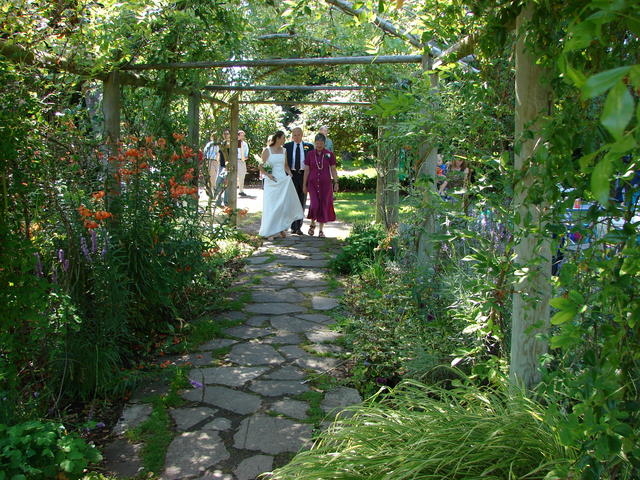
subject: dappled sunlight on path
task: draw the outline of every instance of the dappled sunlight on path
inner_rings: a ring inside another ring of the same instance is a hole
[[[236,280],[235,288],[244,296],[249,292],[250,300],[236,311],[222,313],[218,319],[237,323],[223,331],[224,338],[212,339],[190,354],[168,359],[178,366],[188,358],[192,367],[187,373],[193,388],[180,392],[183,404],[169,410],[175,435],[167,451],[162,479],[208,479],[249,480],[287,463],[293,454],[310,446],[315,431],[326,427],[337,411],[361,400],[357,390],[340,386],[337,377],[350,357],[336,342],[342,336],[333,329],[333,313],[338,311],[342,288],[328,274],[327,264],[342,244],[338,239],[301,236],[266,241],[246,261],[246,268]],[[118,429],[122,433],[148,418],[151,408],[142,401],[126,407]],[[132,475],[136,472],[134,458],[119,462],[107,457],[107,469]],[[258,202],[258,192],[248,189],[256,198],[242,199],[241,208],[255,209]],[[340,223],[326,234],[342,232]],[[121,435],[115,442],[123,442]],[[119,448],[133,448],[126,444]]]

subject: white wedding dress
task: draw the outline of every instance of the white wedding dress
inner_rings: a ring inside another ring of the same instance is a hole
[[[273,181],[267,177],[264,178],[263,201],[263,210],[260,230],[259,235],[265,237],[273,236],[278,234],[282,231],[287,231],[293,221],[303,219],[304,213],[291,178],[285,173],[285,157],[284,148],[282,153],[272,153],[271,148],[267,147],[269,153],[268,162],[272,167],[272,174],[277,181]]]

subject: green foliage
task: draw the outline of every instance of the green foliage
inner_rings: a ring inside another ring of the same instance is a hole
[[[377,256],[382,257],[386,252],[386,248],[380,249],[378,247],[380,243],[386,236],[384,231],[379,225],[355,224],[349,236],[346,240],[345,245],[330,263],[330,268],[335,272],[341,274],[347,274],[356,273],[362,270],[370,260]]]
[[[554,425],[543,421],[543,407],[516,390],[511,393],[497,392],[470,386],[447,390],[406,381],[383,397],[375,397],[358,406],[348,408],[355,415],[350,419],[339,419],[319,438],[310,451],[301,452],[287,465],[273,472],[277,480],[330,478],[335,479],[458,479],[483,478],[498,480],[526,478],[544,480],[567,478],[566,473],[574,457],[574,452],[562,446]]]
[[[98,451],[75,434],[69,434],[61,424],[30,421],[25,423],[17,424],[9,427],[0,423],[0,479],[24,479],[43,480],[55,478],[60,474],[66,478],[73,479],[80,478],[85,468],[91,463],[99,462],[102,458]]]
[[[371,177],[365,174],[359,174],[355,175],[344,175],[340,177],[339,183],[341,192],[374,192],[376,188],[376,184],[377,180],[376,177]]]

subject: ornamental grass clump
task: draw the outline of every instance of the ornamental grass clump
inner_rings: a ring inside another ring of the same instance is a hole
[[[563,470],[572,460],[572,454],[561,446],[552,427],[544,423],[541,413],[542,407],[519,392],[503,393],[472,387],[464,387],[449,391],[407,380],[381,398],[373,398],[358,406],[349,409],[355,413],[351,419],[339,419],[320,436],[311,450],[299,453],[290,463],[274,472],[274,479],[385,479],[392,480],[413,479],[456,480],[485,479],[489,480],[544,479],[561,478],[554,475],[554,469]]]

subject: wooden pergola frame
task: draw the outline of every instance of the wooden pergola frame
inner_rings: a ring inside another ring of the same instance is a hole
[[[188,92],[188,102],[188,138],[193,148],[198,150],[200,141],[199,113],[201,100],[204,99],[229,108],[230,116],[230,144],[236,146],[239,121],[239,105],[245,104],[312,105],[345,106],[370,106],[371,102],[334,101],[240,100],[240,91],[357,91],[372,87],[368,86],[302,85],[206,85]],[[150,70],[204,69],[238,67],[250,68],[269,67],[321,65],[401,64],[412,63],[431,64],[425,61],[425,57],[432,58],[428,55],[371,56],[300,58],[176,63],[130,65],[121,69],[131,71]],[[105,141],[114,146],[120,136],[120,75],[132,76],[131,73],[112,72],[104,80],[103,110],[105,115]],[[227,192],[231,209],[235,212],[237,208],[237,149],[231,147],[228,161]],[[235,92],[230,100],[225,102],[203,95],[201,91],[214,92],[221,91]],[[232,217],[233,225],[237,220],[234,213]]]

